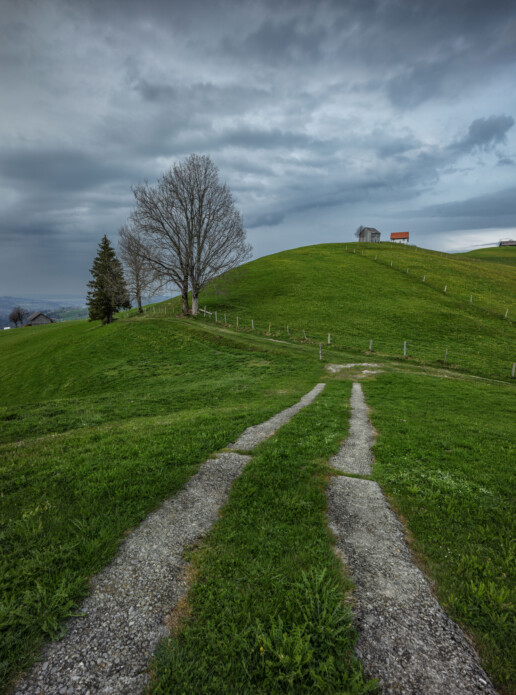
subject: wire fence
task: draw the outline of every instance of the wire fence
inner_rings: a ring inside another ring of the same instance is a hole
[[[199,309],[203,320],[239,331],[261,335],[274,341],[306,344],[318,347],[321,360],[323,346],[338,350],[362,353],[369,356],[374,355],[378,357],[411,359],[426,364],[471,372],[481,370],[503,378],[516,377],[516,363],[491,357],[489,369],[479,363],[477,348],[462,344],[451,349],[445,345],[439,347],[434,344],[425,344],[420,340],[407,340],[385,336],[380,339],[365,337],[352,329],[325,333],[317,335],[298,325],[283,324],[267,320],[263,325],[252,317],[247,309],[237,313],[204,306]],[[377,245],[371,244],[363,248],[359,245],[344,245],[347,253],[361,256],[408,276],[411,280],[420,282],[430,290],[439,291],[449,299],[459,302],[467,307],[490,315],[510,324],[514,324],[509,315],[509,306],[500,312],[474,303],[474,296],[471,292],[468,297],[457,295],[450,291],[447,284],[439,286],[430,275],[424,274],[420,277],[411,272],[410,267],[404,268],[389,258],[380,258]],[[144,307],[144,315],[158,317],[179,315],[180,307],[177,299]],[[138,316],[138,309],[133,309],[128,312],[124,312],[124,316]],[[428,253],[435,257],[436,253],[412,246],[422,254]],[[395,244],[390,244],[388,248],[394,250]],[[438,255],[446,258],[446,253]]]
[[[381,242],[381,246],[373,243],[352,245],[343,245],[346,253],[368,259],[407,276],[412,280],[423,283],[426,288],[445,295],[449,299],[457,301],[463,307],[468,306],[476,311],[484,312],[492,316],[515,323],[511,316],[512,312],[507,304],[504,306],[500,304],[496,307],[486,305],[484,300],[473,290],[467,291],[460,291],[450,290],[448,281],[441,278],[437,282],[436,275],[431,272],[418,274],[405,263],[400,263],[396,256],[387,258],[382,257],[388,250],[393,252],[391,257],[401,245],[395,243]],[[408,247],[418,254],[454,260],[447,254],[426,250],[416,246],[403,245]]]

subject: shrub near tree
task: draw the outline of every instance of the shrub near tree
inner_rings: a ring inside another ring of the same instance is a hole
[[[28,316],[28,312],[20,306],[14,307],[9,316],[9,321],[15,324],[15,327],[18,327],[18,323],[22,327],[24,319]]]
[[[126,281],[131,300],[136,301],[139,313],[143,314],[142,301],[142,296],[150,297],[156,294],[166,283],[166,279],[162,279],[159,274],[145,256],[145,252],[140,235],[134,225],[123,225],[119,231],[119,253],[124,269]]]
[[[131,306],[121,263],[118,258],[106,235],[105,234],[99,245],[99,249],[90,271],[93,278],[88,284],[87,303],[89,311],[89,320],[100,320],[105,324],[112,323],[114,313],[123,308],[127,308]]]

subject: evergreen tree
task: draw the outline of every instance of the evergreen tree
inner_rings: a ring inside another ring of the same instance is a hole
[[[93,278],[88,284],[87,303],[89,310],[89,321],[100,319],[104,324],[113,322],[113,314],[123,308],[131,307],[121,264],[116,255],[106,235],[105,234],[99,245],[98,253],[94,260],[93,265],[90,271]]]

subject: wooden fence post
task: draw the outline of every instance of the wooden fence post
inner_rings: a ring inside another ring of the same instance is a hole
[[[226,314],[224,314],[224,323],[227,324],[227,321]]]
[[[287,335],[290,335],[289,327],[288,324],[286,328],[287,332]]]
[[[472,303],[472,295],[470,295],[470,303]]]
[[[504,318],[507,319],[508,315],[508,309],[507,307]]]
[[[391,259],[390,265],[392,268],[393,263]]]
[[[444,288],[444,293],[448,292],[447,291],[447,285],[445,285]]]
[[[217,311],[215,311],[215,322],[218,322],[218,318]]]
[[[448,348],[446,348],[445,352],[444,361],[444,365],[446,365],[447,360]]]
[[[268,335],[270,335],[271,329],[271,322],[269,322],[268,331]]]
[[[307,340],[307,338],[305,330],[303,328],[304,339]]]
[[[319,343],[319,359],[322,360],[322,343]],[[513,372],[514,372],[514,368],[513,367]],[[514,373],[513,374],[514,377]]]
[[[404,341],[404,349],[403,347],[404,353],[404,357],[406,357],[407,351],[407,341]]]
[[[331,336],[332,335],[328,334],[328,345],[332,344],[331,343]]]
[[[516,363],[513,363],[512,370],[512,378],[515,378],[516,372]]]
[[[423,279],[423,283],[425,283],[426,277],[426,275],[424,275]]]
[[[369,352],[372,352],[373,341],[372,338],[369,342]]]
[[[375,260],[377,260],[377,254],[375,257]]]
[[[237,315],[236,320],[236,328],[238,328],[239,322],[239,318]]]
[[[408,275],[409,272],[409,268],[408,267],[406,271]]]
[[[254,330],[254,319],[252,319],[252,330]]]

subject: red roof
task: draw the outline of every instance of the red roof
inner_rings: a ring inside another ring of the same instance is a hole
[[[401,232],[397,233],[391,233],[390,238],[391,240],[398,239],[408,239],[409,237],[409,232]]]

